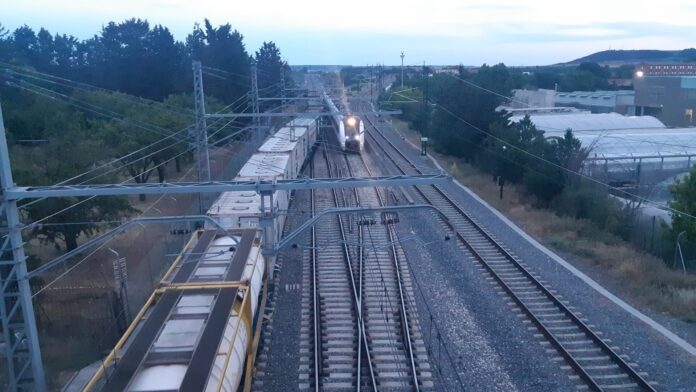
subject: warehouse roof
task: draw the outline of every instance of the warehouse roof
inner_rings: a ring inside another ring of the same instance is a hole
[[[530,115],[530,119],[538,129],[548,132],[564,132],[568,129],[575,131],[600,131],[630,129],[665,129],[666,127],[661,121],[654,117],[650,116],[624,116],[617,113],[572,113],[568,114],[540,114]],[[515,115],[510,118],[510,122],[519,122],[525,116],[519,115]]]

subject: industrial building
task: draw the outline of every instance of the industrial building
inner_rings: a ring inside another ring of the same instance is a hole
[[[513,98],[504,108],[509,111],[512,109],[527,109],[550,108],[556,107],[565,108],[574,108],[584,111],[588,111],[592,113],[609,113],[613,112],[625,115],[636,115],[635,100],[635,93],[631,90],[614,90],[559,92],[554,90],[544,89],[533,90],[517,89],[513,91]]]
[[[557,92],[555,96],[555,104],[561,106],[570,106],[588,110],[594,113],[610,113],[612,112],[631,116],[636,114],[635,107],[635,92],[631,90],[619,90],[611,91],[601,90],[592,92],[586,91],[562,92]]]
[[[653,115],[669,126],[677,127],[694,126],[694,109],[696,109],[696,64],[676,63],[678,64],[645,64],[640,66],[636,72],[634,80],[636,114],[645,115]]]
[[[511,101],[508,106],[513,109],[532,108],[548,108],[556,106],[555,90],[545,89],[532,90],[520,89],[515,89],[513,92],[514,97]]]

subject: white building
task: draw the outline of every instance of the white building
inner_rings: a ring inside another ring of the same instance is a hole
[[[547,108],[556,106],[555,94],[557,93],[553,90],[545,89],[532,90],[516,89],[513,92],[513,100],[509,103],[509,107],[514,109],[517,108]]]

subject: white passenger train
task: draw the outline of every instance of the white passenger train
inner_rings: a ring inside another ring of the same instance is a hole
[[[365,133],[364,132],[364,123],[358,116],[352,115],[348,115],[344,116],[331,99],[325,92],[322,96],[331,114],[331,118],[334,124],[336,131],[336,136],[343,151],[361,152],[364,146]]]

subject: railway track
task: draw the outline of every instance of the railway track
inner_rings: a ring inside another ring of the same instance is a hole
[[[411,313],[416,312],[406,263],[398,263],[404,256],[403,252],[395,243],[393,229],[369,218],[338,215],[321,220],[312,228],[310,252],[305,252],[304,284],[308,289],[303,301],[300,389],[319,391],[416,391],[433,389],[426,352],[417,320]],[[378,205],[382,201],[377,189],[361,190],[316,190],[311,193],[311,213],[325,208]],[[352,170],[369,170],[363,163],[358,155],[333,160],[321,146],[312,161],[311,172],[318,177],[332,177],[351,174]],[[386,251],[384,244],[391,244]]]
[[[624,356],[617,353],[617,348],[609,345],[609,341],[601,338],[601,332],[593,331],[589,325],[569,308],[553,291],[549,289],[497,240],[473,217],[463,209],[439,186],[420,186],[415,188],[419,200],[439,208],[450,220],[451,228],[455,230],[459,248],[482,266],[535,326],[544,340],[553,347],[548,353],[557,353],[574,373],[570,378],[579,380],[578,389],[588,388],[594,391],[655,391],[654,387],[646,379],[646,374],[638,371],[636,364],[629,363]],[[366,118],[368,139],[371,145],[387,159],[400,174],[423,174],[419,167],[396,147],[379,129],[370,118]]]
[[[426,390],[432,387],[432,378],[425,345],[421,335],[410,275],[404,253],[399,244],[394,224],[398,223],[398,216],[384,213],[381,217],[372,216],[376,224],[357,225],[358,243],[358,256],[364,266],[359,272],[363,282],[361,286],[365,313],[369,320],[368,331],[372,341],[372,354],[381,360],[375,362],[380,380],[380,390]],[[380,190],[375,188],[362,188],[352,190],[356,205],[362,207],[377,207],[386,205],[385,199]],[[347,176],[373,176],[362,155],[350,154],[344,156]],[[410,374],[411,380],[407,382]]]

